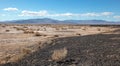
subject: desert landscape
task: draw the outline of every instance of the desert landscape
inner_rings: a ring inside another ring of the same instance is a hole
[[[120,66],[120,0],[68,0],[0,0],[0,66]]]
[[[53,24],[0,24],[0,66],[120,66],[120,26],[118,25],[77,25],[63,24],[59,25]]]

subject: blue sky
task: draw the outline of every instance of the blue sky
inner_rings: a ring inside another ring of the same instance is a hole
[[[116,21],[120,21],[120,0],[0,0],[0,21],[11,20],[26,19],[43,18],[51,18],[61,20],[73,19],[80,20],[94,20],[92,19],[101,20]]]

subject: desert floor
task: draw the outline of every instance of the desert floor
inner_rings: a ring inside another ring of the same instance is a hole
[[[98,25],[97,26],[93,25],[48,25],[50,24],[42,25],[34,25],[26,24],[22,25],[18,24],[0,24],[0,66],[120,66],[120,26],[106,25],[102,26]]]

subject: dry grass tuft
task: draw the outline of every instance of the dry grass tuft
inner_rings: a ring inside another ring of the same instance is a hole
[[[65,48],[61,48],[63,49],[54,50],[52,55],[51,58],[53,61],[59,61],[63,59],[67,56],[68,50]]]
[[[28,48],[23,48],[21,51],[22,54],[28,54],[32,52],[32,50]]]
[[[15,55],[9,60],[12,62],[16,62],[24,58],[25,54],[18,54],[20,55]]]
[[[10,59],[10,61],[15,62],[16,62],[22,59],[27,55],[33,52],[32,51],[32,50],[28,48],[24,48],[20,50],[22,51],[19,53],[21,54],[15,55]]]
[[[3,64],[8,63],[11,58],[11,55],[8,55],[4,57],[0,60],[0,64]]]

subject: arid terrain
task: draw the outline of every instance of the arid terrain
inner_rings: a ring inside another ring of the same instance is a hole
[[[118,25],[74,25],[68,25],[42,24],[37,24],[39,25],[33,24],[0,24],[0,66],[120,66],[120,26]]]

